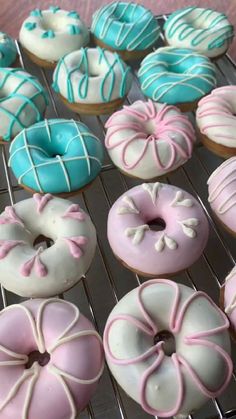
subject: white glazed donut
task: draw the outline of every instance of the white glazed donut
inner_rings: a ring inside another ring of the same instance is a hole
[[[46,61],[55,62],[65,55],[88,44],[89,40],[89,32],[76,11],[65,11],[56,6],[52,6],[47,10],[36,9],[31,12],[29,17],[24,21],[21,27],[19,37],[20,42],[27,51],[30,52],[39,58]]]
[[[72,287],[87,271],[91,263],[96,248],[96,232],[90,218],[79,206],[67,200],[54,197],[49,194],[44,195],[36,194],[32,198],[21,201],[11,207],[6,207],[4,212],[0,216],[0,281],[5,288],[19,295],[26,297],[47,297],[57,295]],[[45,249],[41,246],[35,251],[34,242],[41,235],[50,238],[55,243],[50,247]]]
[[[233,368],[230,356],[230,342],[228,330],[229,324],[228,319],[204,292],[196,292],[191,288],[163,279],[146,282],[123,297],[113,309],[106,324],[104,335],[104,347],[109,368],[120,385],[129,396],[139,403],[147,413],[160,417],[174,417],[183,419],[200,407],[210,398],[215,397],[224,391],[230,380]],[[175,344],[164,340],[167,333],[171,334]]]

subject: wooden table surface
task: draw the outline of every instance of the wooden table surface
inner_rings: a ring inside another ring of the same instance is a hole
[[[94,11],[102,5],[111,2],[106,0],[60,0],[56,1],[40,0],[0,0],[0,30],[8,33],[13,37],[17,38],[22,21],[26,18],[31,10],[35,8],[46,8],[50,5],[57,5],[67,10],[77,10],[84,21],[89,25],[91,24],[91,18]],[[154,14],[168,13],[179,8],[191,5],[198,5],[202,7],[210,7],[223,12],[227,15],[231,23],[234,24],[236,32],[236,0],[136,0],[136,2],[144,5],[152,10]],[[230,49],[231,56],[236,60],[236,37]]]

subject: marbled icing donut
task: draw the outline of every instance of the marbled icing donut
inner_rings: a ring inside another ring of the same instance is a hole
[[[109,118],[105,125],[107,130],[105,140],[105,145],[114,164],[127,174],[133,176],[143,179],[152,179],[174,170],[183,164],[191,157],[195,136],[194,130],[188,118],[176,107],[152,102],[153,101],[149,100],[147,102],[139,101],[134,102],[131,106],[124,106],[122,110],[116,112]]]
[[[223,224],[232,234],[236,234],[236,157],[232,157],[220,165],[211,175],[208,180],[208,189],[209,195],[208,200],[212,209],[216,216]]]
[[[82,315],[76,306],[68,302],[57,299],[44,300],[40,299],[33,299],[17,305],[11,305],[0,312],[0,338],[1,358],[0,362],[1,370],[0,393],[0,419],[7,419],[62,419],[77,419],[77,414],[85,408],[96,389],[98,380],[102,374],[104,365],[103,356],[102,342],[100,337],[89,320]]]
[[[36,194],[32,198],[21,201],[13,206],[7,206],[0,216],[0,281],[5,288],[23,297],[47,297],[57,295],[72,287],[88,270],[93,258],[96,246],[96,232],[89,216],[77,205],[68,200],[54,197],[49,194],[44,195]],[[45,249],[41,246],[36,250],[34,246],[36,239],[41,236],[49,238],[54,242],[52,246]]]
[[[207,242],[209,229],[208,222],[200,205],[192,195],[174,186],[157,182],[155,183],[145,183],[131,189],[118,198],[110,210],[108,218],[107,232],[110,245],[115,255],[132,270],[145,276],[155,276],[172,275],[189,267],[200,257]],[[151,226],[156,223],[163,226],[162,231],[155,231]]]
[[[1,92],[0,103],[0,141],[8,141],[10,140],[23,129],[41,120],[45,111],[47,104],[46,92],[37,79],[22,69],[4,68],[0,68],[0,88]]]
[[[92,182],[101,170],[103,155],[103,147],[99,139],[91,132],[87,126],[79,122],[73,120],[57,119],[49,119],[33,125],[27,129],[20,132],[11,144],[10,151],[9,165],[17,179],[19,184],[33,192],[61,194],[70,194],[83,188]]]
[[[9,67],[13,65],[16,60],[17,55],[17,51],[15,43],[13,39],[5,33],[4,32],[0,32],[0,67]]]
[[[149,97],[155,101],[174,105],[179,104],[192,103],[198,100],[207,94],[215,87],[216,83],[215,67],[208,58],[204,56],[187,49],[168,47],[163,47],[148,55],[142,62],[138,73],[138,77],[141,85],[141,89],[145,96]]]
[[[155,416],[168,418],[173,416],[180,419],[185,419],[208,400],[221,394],[227,386],[230,380],[233,368],[230,356],[230,342],[228,330],[229,323],[226,317],[206,294],[165,279],[161,279],[146,282],[123,297],[112,310],[106,325],[104,335],[104,345],[107,362],[112,373],[120,385],[129,396],[139,403],[146,412]],[[165,336],[172,336],[174,343],[170,345]]]
[[[230,321],[233,332],[235,337],[236,325],[236,267],[234,267],[228,275],[225,280],[225,282],[223,288],[223,306],[224,310]]]
[[[216,57],[225,53],[233,39],[234,33],[234,29],[224,14],[213,10],[196,7],[188,7],[176,11],[170,15],[164,26],[165,33],[165,37],[169,45],[181,48],[189,48],[195,51],[203,54],[209,57]]]

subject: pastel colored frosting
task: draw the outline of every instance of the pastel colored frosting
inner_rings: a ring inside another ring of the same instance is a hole
[[[155,44],[160,34],[160,28],[157,21],[151,11],[142,6],[143,5],[130,2],[118,2],[120,1],[103,6],[95,12],[92,19],[91,32],[102,42],[116,50],[126,50],[130,51],[139,50],[146,50]]]
[[[208,180],[208,200],[212,209],[218,218],[227,227],[236,234],[236,157],[232,157],[220,165],[211,175]]]
[[[157,183],[145,183],[131,189],[118,198],[110,210],[108,218],[107,232],[110,245],[115,255],[134,270],[151,276],[170,275],[183,270],[192,265],[201,255],[207,242],[209,229],[208,222],[200,205],[193,196],[181,189],[171,185],[155,182]],[[160,218],[165,226],[162,231],[152,230],[151,223]]]
[[[91,182],[97,176],[101,169],[103,157],[103,148],[99,139],[91,132],[87,126],[79,122],[73,120],[59,119],[49,119],[33,125],[27,129],[20,132],[11,144],[10,151],[9,165],[17,179],[19,184],[22,184],[37,192],[64,193],[79,190]]]
[[[89,31],[85,25],[81,20],[79,14],[75,11],[68,11],[62,10],[57,6],[52,6],[46,10],[34,9],[24,21],[20,29],[19,38],[21,44],[29,51],[41,59],[48,61],[55,62],[65,55],[88,44],[89,40]]]
[[[75,305],[59,299],[33,299],[17,305],[11,305],[1,311],[0,316],[1,377],[0,388],[0,417],[6,419],[40,419],[44,417],[48,419],[77,419],[77,413],[84,409],[96,389],[98,380],[102,374],[104,365],[103,356],[102,342],[100,337],[89,320],[83,316]],[[31,355],[36,355],[34,359]]]
[[[155,103],[150,100],[146,102],[138,100],[129,106],[124,106],[122,110],[116,112],[109,118],[105,125],[107,130],[105,140],[105,145],[110,157],[115,165],[119,167],[123,172],[142,179],[151,179],[169,172],[177,168],[183,164],[191,157],[195,136],[194,130],[189,120],[178,108],[164,104]]]
[[[42,195],[36,193],[33,197],[19,202],[13,206],[7,206],[0,216],[0,282],[7,289],[23,297],[46,297],[58,295],[76,284],[89,268],[93,258],[96,246],[96,232],[89,216],[77,205],[68,200],[54,197],[50,194]],[[40,235],[50,239],[54,242],[51,247],[45,248],[41,246],[36,249],[33,244]]]
[[[228,330],[229,324],[228,319],[205,293],[165,279],[155,279],[144,283],[124,296],[113,309],[107,321],[104,333],[104,345],[107,362],[112,373],[125,392],[133,399],[138,402],[147,413],[160,417],[168,418],[173,416],[179,419],[186,419],[190,413],[201,407],[206,401],[221,394],[227,386],[231,378],[233,368],[230,356],[230,342]],[[171,333],[175,342],[175,347],[168,355],[166,343],[161,334],[166,331]]]
[[[17,55],[17,51],[15,43],[13,39],[5,33],[4,32],[0,32],[0,67],[9,67],[15,62]]]
[[[0,103],[0,118],[1,122],[0,127],[0,137],[5,141],[9,141],[23,129],[41,120],[43,117],[47,104],[47,97],[44,89],[36,78],[20,68],[0,68],[0,88],[1,92]]]
[[[176,11],[170,15],[164,25],[165,37],[168,43],[174,47],[185,48],[190,48],[195,51],[203,54],[209,57],[215,57],[225,53],[233,39],[234,35],[234,29],[225,15],[214,10],[195,7],[188,7]]]
[[[67,55],[60,60],[53,74],[53,87],[56,92],[59,93],[70,102],[93,104],[97,103],[108,102],[125,97],[131,87],[132,79],[132,75],[130,67],[125,64],[118,54],[96,47],[98,48],[82,48]]]
[[[233,329],[234,333],[236,329],[236,268],[235,266],[227,276],[225,280],[224,287],[224,310],[230,321],[232,329]]]
[[[235,118],[236,110],[236,86],[224,86],[213,90],[211,94],[202,99],[199,103],[196,115],[197,124],[202,134],[206,135],[210,140],[218,144],[222,144],[223,146],[235,148],[236,146],[236,116]]]
[[[154,101],[171,104],[175,104],[192,102],[198,100],[210,92],[216,85],[216,81],[215,66],[208,58],[189,49],[176,48],[172,47],[164,47],[159,49],[145,57],[141,64],[138,74],[139,81],[141,85],[141,89],[145,96],[149,97]]]

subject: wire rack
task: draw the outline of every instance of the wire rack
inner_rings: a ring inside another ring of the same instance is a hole
[[[106,225],[109,208],[124,191],[138,184],[137,180],[126,177],[115,168],[106,154],[101,174],[85,192],[73,198],[74,202],[79,203],[90,215],[97,229],[98,243],[96,254],[88,274],[73,289],[59,296],[77,305],[83,313],[93,321],[98,331],[102,336],[107,317],[113,307],[122,296],[144,281],[145,279],[125,269],[114,257],[107,241]],[[207,179],[212,172],[222,161],[198,143],[191,160],[172,174],[164,178],[164,182],[176,185],[192,193],[201,204],[209,221],[210,227],[210,234],[208,244],[201,258],[196,263],[183,273],[174,277],[177,282],[205,291],[217,304],[219,300],[219,288],[228,272],[234,266],[236,258],[236,251],[235,240],[218,225],[211,217],[211,213],[207,199]],[[79,415],[79,419],[147,419],[152,417],[146,413],[120,389],[106,367],[96,393],[85,411]],[[105,131],[104,126],[107,117],[77,115],[67,109],[60,101],[51,88],[52,72],[38,68],[24,56],[17,43],[21,64],[27,71],[36,76],[47,89],[49,96],[49,103],[46,118],[58,117],[78,119],[87,124],[98,137],[103,141]],[[200,410],[188,419],[213,419],[236,418],[236,378],[234,374],[228,388],[223,395],[216,400],[211,400]],[[29,194],[18,186],[7,165],[9,145],[3,145],[1,149],[0,166],[1,170],[0,185],[0,211],[4,210],[5,206],[29,197]],[[236,84],[236,64],[227,56],[216,61],[218,85]],[[134,82],[126,101],[128,105],[138,99],[144,99],[138,85],[136,74],[139,62],[132,63],[134,74]],[[22,302],[22,298],[1,288],[0,308],[10,304]],[[157,17],[161,28],[166,19],[166,15]],[[235,345],[232,341],[232,354],[236,366]],[[163,35],[161,35],[159,46],[163,45]],[[194,113],[189,114],[194,125]]]

